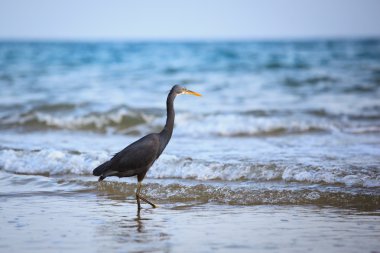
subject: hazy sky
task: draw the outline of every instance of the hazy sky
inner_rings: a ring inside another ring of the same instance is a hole
[[[67,39],[224,39],[287,38],[334,37],[380,36],[380,0],[220,0],[137,0],[133,1],[127,0],[0,0],[0,38]]]

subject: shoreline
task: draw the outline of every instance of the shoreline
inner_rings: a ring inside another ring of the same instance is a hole
[[[0,196],[0,223],[2,227],[0,234],[0,250],[10,252],[49,252],[53,251],[68,252],[90,252],[99,251],[118,252],[122,251],[135,252],[182,252],[195,247],[201,252],[303,252],[307,251],[318,252],[375,252],[379,249],[380,225],[380,211],[364,211],[346,208],[324,207],[313,205],[231,205],[211,203],[176,202],[158,202],[159,208],[153,209],[145,204],[138,218],[136,202],[124,193],[116,192],[103,193],[96,188],[95,190],[63,191],[53,191],[48,194],[41,192],[29,192],[29,194],[12,194]]]

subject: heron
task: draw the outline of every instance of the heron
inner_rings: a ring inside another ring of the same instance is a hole
[[[99,176],[98,181],[102,181],[106,178],[111,176],[124,177],[128,177],[137,176],[137,180],[136,199],[139,211],[141,209],[140,200],[145,202],[155,208],[158,206],[147,199],[147,198],[141,195],[142,182],[146,174],[153,164],[160,156],[166,147],[170,140],[173,132],[175,115],[174,107],[173,103],[177,95],[188,94],[190,95],[201,96],[201,94],[187,89],[178,85],[174,85],[168,94],[166,104],[167,113],[166,124],[160,133],[151,133],[132,143],[122,150],[114,155],[111,159],[103,163],[93,170],[93,176]]]

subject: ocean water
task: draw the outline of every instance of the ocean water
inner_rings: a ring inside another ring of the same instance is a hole
[[[167,93],[175,83],[200,93],[204,97],[180,96],[175,99],[176,116],[174,133],[167,148],[148,173],[144,181],[144,193],[160,205],[214,205],[229,209],[261,205],[313,206],[373,212],[378,216],[380,205],[380,40],[320,40],[314,41],[198,42],[0,42],[0,198],[7,199],[17,196],[49,196],[57,194],[91,192],[97,196],[123,196],[133,204],[136,178],[109,178],[100,185],[91,173],[95,167],[132,142],[146,134],[160,131],[165,122],[166,114],[165,104]]]

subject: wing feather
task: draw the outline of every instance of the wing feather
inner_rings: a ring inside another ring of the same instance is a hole
[[[141,169],[147,169],[153,164],[157,157],[159,148],[159,138],[157,134],[151,134],[146,136],[131,144],[118,153],[110,160],[111,164],[109,170],[120,172],[135,171]]]

